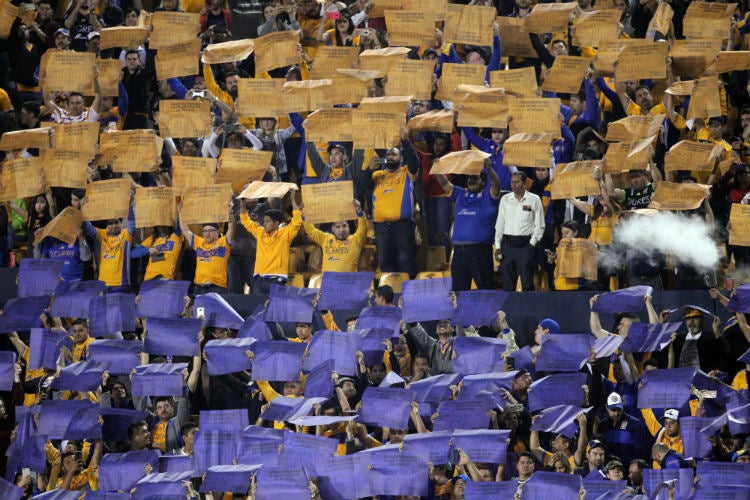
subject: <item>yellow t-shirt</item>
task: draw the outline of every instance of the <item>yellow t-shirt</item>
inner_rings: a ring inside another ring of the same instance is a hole
[[[226,288],[228,280],[227,275],[228,260],[231,252],[231,246],[227,241],[225,236],[220,237],[217,241],[210,245],[206,243],[204,238],[194,235],[191,247],[195,249],[196,253],[196,267],[194,283],[199,284],[205,284],[209,283]]]
[[[406,166],[402,167],[392,172],[385,170],[380,170],[373,173],[372,178],[374,186],[372,195],[373,217],[374,222],[388,222],[413,219],[414,213],[414,202],[413,193],[415,177]]]
[[[323,253],[322,272],[357,272],[359,256],[366,239],[367,230],[365,217],[363,216],[358,218],[358,226],[356,232],[345,240],[341,241],[337,239],[330,233],[323,232],[316,228],[312,224],[304,223],[303,225],[308,236],[322,249]]]
[[[250,219],[249,215],[244,210],[240,216],[240,222],[257,240],[256,258],[254,271],[254,275],[271,275],[288,276],[289,258],[291,242],[296,236],[302,224],[301,212],[294,209],[292,219],[289,224],[278,228],[272,235],[268,234],[263,227]]]
[[[156,247],[162,254],[151,255],[145,272],[144,280],[150,280],[160,275],[169,280],[173,280],[177,263],[182,249],[183,241],[182,237],[173,233],[167,238],[156,236],[150,236],[143,240],[142,245],[147,248]]]
[[[78,344],[74,344],[73,348],[72,353],[73,362],[77,362],[82,361],[88,359],[89,353],[89,347],[95,339],[89,336],[83,343]]]
[[[97,228],[97,239],[100,243],[101,250],[100,254],[99,273],[99,280],[103,281],[108,287],[121,286],[129,282],[129,249],[132,241],[132,237],[126,228],[119,235],[113,236],[109,236],[106,230]]]
[[[155,425],[152,431],[152,443],[154,447],[160,449],[164,454],[166,451],[166,436],[167,422],[160,422]]]

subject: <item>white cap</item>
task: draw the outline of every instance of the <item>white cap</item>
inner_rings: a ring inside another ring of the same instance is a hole
[[[608,396],[607,401],[607,405],[609,409],[613,409],[617,408],[622,409],[624,404],[621,396],[618,393],[614,392]]]
[[[675,409],[667,409],[664,413],[664,418],[668,418],[677,421],[679,418],[679,411]]]

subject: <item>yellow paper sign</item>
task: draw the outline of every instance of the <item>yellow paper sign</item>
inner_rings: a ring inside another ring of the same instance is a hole
[[[338,70],[331,81],[331,87],[324,90],[328,101],[335,105],[344,104],[354,104],[359,102],[368,95],[368,89],[373,79],[366,80],[367,73],[363,73],[356,70]],[[347,74],[341,73],[346,72]]]
[[[597,54],[593,62],[596,76],[614,76],[615,72],[615,62],[624,47],[632,45],[644,45],[654,43],[641,39],[626,39],[622,38],[615,40],[602,40],[599,45]]]
[[[371,3],[371,8],[368,13],[368,17],[373,18],[383,18],[386,10],[398,10],[403,8],[403,4],[407,4],[407,7],[409,2],[405,0],[381,0],[376,3]]]
[[[529,36],[529,32],[525,27],[525,19],[512,17],[498,16],[495,20],[499,27],[500,36],[502,43],[503,54],[517,57],[532,58],[537,58],[538,56],[531,43]]]
[[[663,181],[657,184],[648,207],[653,209],[679,211],[697,209],[702,203],[710,191],[712,186],[694,183],[675,183]]]
[[[354,109],[352,116],[353,134],[354,149],[386,149],[398,145],[400,140],[400,128],[405,127],[405,114],[394,112],[386,112],[372,111],[365,109]]]
[[[4,0],[0,5],[0,38],[5,39],[10,38],[11,30],[19,13],[19,6],[11,4],[11,0]]]
[[[421,100],[427,100],[431,98],[432,84],[435,62],[427,60],[401,60],[393,64],[388,71],[385,87],[385,92],[387,96],[406,96],[411,95],[414,99]]]
[[[442,67],[442,73],[436,98],[447,101],[452,101],[456,98],[455,91],[460,84],[480,85],[484,84],[486,68],[482,65],[474,64],[445,63]]]
[[[241,61],[245,60],[253,53],[254,47],[254,43],[252,39],[242,39],[226,42],[209,44],[204,50],[202,54],[201,61],[205,64],[217,64]]]
[[[401,113],[406,114],[408,110],[411,99],[411,96],[387,96],[385,97],[370,97],[362,99],[359,109],[384,112],[389,113]]]
[[[156,170],[159,165],[163,139],[155,135],[152,130],[142,130],[114,131],[102,135],[100,141],[100,152],[103,161],[112,165],[115,172],[143,172]]]
[[[247,199],[276,198],[281,198],[291,191],[297,191],[298,189],[297,185],[293,183],[275,182],[270,182],[254,181],[239,194],[238,198]]]
[[[411,51],[406,47],[389,47],[382,49],[368,49],[360,53],[359,58],[359,69],[364,70],[377,70],[381,76],[387,75],[392,65],[399,61],[406,59],[406,55]]]
[[[508,125],[507,120],[509,109],[508,101],[513,98],[506,95],[503,89],[496,89],[484,87],[475,87],[482,90],[475,92],[468,92],[464,94],[463,98],[458,101],[457,108],[459,109],[458,122],[458,126],[501,128],[506,128]],[[465,86],[459,86],[460,91],[468,87]]]
[[[95,57],[94,53],[68,51],[50,51],[47,59],[43,85],[45,91],[79,92],[85,95],[93,95],[93,88]],[[76,68],[75,72],[70,70]]]
[[[174,226],[176,219],[176,208],[174,194],[171,187],[144,187],[136,190],[135,199],[135,221],[136,227]]]
[[[340,181],[315,184],[302,185],[302,197],[304,204],[305,221],[315,224],[356,219],[356,214],[352,202],[353,198],[353,181]]]
[[[551,145],[553,138],[551,134],[540,134],[524,133],[522,134],[515,134],[507,139],[503,146],[503,163],[507,165],[522,166],[540,168],[551,168],[550,160],[552,155],[551,149]]]
[[[577,45],[585,47],[598,47],[602,40],[614,40],[618,38],[619,34],[618,24],[622,15],[620,9],[606,9],[602,10],[591,11],[582,13],[575,26],[575,35],[574,40],[577,40]]]
[[[435,25],[434,14],[427,12],[419,11],[386,10],[385,15],[386,23],[388,27],[388,41],[391,46],[412,46],[433,45],[435,42]]]
[[[153,29],[149,39],[149,47],[159,49],[165,46],[175,45],[194,40],[199,31],[200,23],[200,14],[196,13],[175,12],[169,11],[159,11],[154,13],[151,22]]]
[[[578,2],[568,2],[566,3],[540,3],[535,5],[531,13],[525,19],[525,26],[527,31],[531,33],[551,33],[563,31],[567,31],[568,25],[572,12],[578,6]]]
[[[121,27],[104,28],[99,31],[100,35],[100,50],[112,48],[122,48],[127,49],[145,45],[146,38],[148,37],[149,31],[148,27],[136,26],[119,26]]]
[[[122,62],[118,59],[97,59],[96,63],[99,73],[99,81],[102,95],[114,97],[118,96],[119,92],[118,86],[122,69]]]
[[[415,131],[434,131],[442,133],[452,133],[454,126],[454,113],[450,110],[433,110],[419,115],[413,116],[407,123],[407,129]]]
[[[99,136],[99,122],[81,122],[69,124],[59,124],[53,125],[54,131],[54,143],[56,148],[71,150],[85,150],[89,152],[92,159],[93,158]]]
[[[83,222],[83,216],[80,210],[73,207],[66,207],[34,236],[34,246],[40,243],[47,237],[52,237],[71,245],[75,242],[78,236],[78,232]]]
[[[26,148],[46,148],[50,147],[50,139],[52,127],[43,127],[43,128],[23,130],[9,132],[5,132],[0,138],[0,151],[8,151]]]
[[[74,151],[55,148],[45,150],[43,156],[42,170],[46,185],[53,187],[64,187],[76,189],[84,189],[86,186],[88,171],[88,163],[90,159],[90,154],[84,151]]]
[[[679,170],[702,171],[712,172],[716,159],[723,156],[724,149],[720,144],[706,143],[701,143],[687,140],[683,140],[672,146],[665,156],[665,171]]]
[[[308,115],[304,123],[306,141],[313,142],[337,141],[344,142],[352,142],[352,108],[331,108],[318,110]]]
[[[514,99],[509,101],[509,110],[512,117],[512,121],[510,125],[511,133],[527,133],[550,134],[554,137],[560,137],[560,122],[559,118],[560,110],[560,99],[556,98],[539,98],[533,99]]]
[[[716,58],[711,67],[712,70],[717,73],[724,73],[734,71],[745,71],[750,69],[750,51],[726,51],[718,52]]]
[[[273,155],[273,151],[256,151],[248,149],[228,149],[226,148],[222,150],[214,180],[216,184],[225,183],[238,183],[244,185],[251,181],[257,180],[261,180],[271,163]]]
[[[490,72],[490,85],[494,88],[502,88],[508,93],[512,93],[521,97],[537,97],[537,83],[535,71],[533,67],[526,67],[512,70],[500,70]]]
[[[200,39],[196,39],[172,45],[163,45],[157,52],[155,59],[156,70],[158,79],[165,79],[190,75],[197,74],[199,70],[198,60],[196,54],[200,49],[201,43]]]
[[[600,191],[599,181],[595,180],[593,174],[595,167],[601,167],[601,161],[579,161],[566,164],[560,164],[555,167],[554,174],[554,179],[550,186],[552,199],[567,199],[582,196],[598,195]]]
[[[270,116],[275,117],[284,115],[287,108],[282,90],[286,79],[260,79],[240,78],[238,85],[238,97],[236,103],[236,110],[241,117],[257,117]]]
[[[283,100],[289,111],[312,111],[321,108],[332,107],[334,103],[334,97],[332,91],[333,81],[329,79],[324,80],[317,80],[293,81],[285,83],[282,90]]]
[[[646,38],[653,41],[656,37],[658,32],[663,38],[668,34],[673,16],[674,12],[670,5],[665,2],[659,2],[657,9],[649,23],[646,35]]]
[[[114,179],[91,182],[86,187],[86,195],[87,201],[83,206],[82,210],[84,219],[89,221],[119,219],[127,217],[130,204],[130,194],[131,184],[130,179]]]
[[[159,121],[160,133],[163,137],[175,137],[179,138],[188,137],[208,137],[211,133],[211,115],[208,101],[204,100],[162,100],[160,103]]]
[[[551,92],[573,94],[577,94],[580,90],[585,71],[590,66],[590,59],[582,57],[570,56],[561,56],[556,57],[553,65],[545,79],[542,85],[542,90]]]
[[[679,75],[684,78],[700,76],[716,59],[716,54],[721,50],[722,44],[722,40],[717,38],[715,39],[693,39],[675,40],[672,49],[672,67],[673,73]]]
[[[278,31],[259,37],[255,39],[255,69],[256,75],[276,68],[283,67],[299,63],[300,57],[296,47],[299,43],[299,36],[296,31]]]
[[[692,91],[690,105],[687,111],[686,120],[703,119],[715,116],[719,116],[722,114],[721,107],[721,97],[718,84],[718,78],[714,75],[696,80]]]
[[[596,280],[598,275],[597,266],[598,250],[596,244],[592,241],[582,238],[563,238],[558,242],[555,272],[555,278]]]
[[[488,46],[492,45],[493,26],[496,10],[494,7],[487,7],[471,5],[448,4],[446,10],[445,29],[443,38],[445,42],[461,43],[473,45]]]
[[[491,155],[482,151],[474,149],[452,152],[434,160],[430,173],[431,175],[446,174],[480,175],[485,165],[485,160]]]
[[[190,188],[198,186],[203,186],[214,183],[213,179],[216,171],[217,164],[217,160],[212,158],[190,157],[176,155],[172,157],[172,186],[175,195],[180,195]]]
[[[662,42],[654,42],[646,45],[632,45],[624,47],[617,57],[617,65],[615,71],[617,81],[635,80],[647,78],[654,79],[662,79],[666,78],[666,59],[669,46]]]
[[[603,167],[605,173],[615,174],[631,170],[644,170],[648,167],[648,163],[650,158],[650,151],[649,147],[654,140],[654,136],[639,141],[627,142],[610,143],[605,156],[605,161]]]
[[[706,38],[716,38],[725,39],[729,37],[732,16],[737,5],[736,3],[705,2],[691,2],[687,9],[686,15],[683,20],[683,34],[685,37]]]
[[[44,192],[41,167],[41,158],[37,157],[31,157],[6,161],[2,166],[2,171],[0,174],[0,201],[9,201],[20,198],[28,198],[33,197]]]
[[[231,198],[232,190],[230,184],[213,184],[215,185],[193,187],[184,193],[182,209],[180,213],[181,219],[185,224],[199,224],[225,222],[229,220],[229,202]]]
[[[750,246],[750,205],[744,204],[736,204],[732,203],[729,222],[729,245]]]
[[[652,136],[658,133],[665,118],[665,115],[661,115],[651,116],[652,115],[639,116],[633,115],[610,123],[607,131],[606,140],[610,142],[632,142],[643,138]]]
[[[342,68],[343,69],[353,68],[356,64],[359,51],[358,47],[321,46],[316,50],[313,65],[310,74],[310,78],[314,80],[320,79],[333,78],[336,69]]]

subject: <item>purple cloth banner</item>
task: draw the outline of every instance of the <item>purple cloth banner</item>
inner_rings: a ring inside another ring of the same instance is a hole
[[[452,319],[454,308],[450,293],[452,282],[451,278],[436,278],[434,279],[404,281],[402,285],[403,311],[403,321],[409,323],[424,321]]]
[[[318,476],[318,471],[325,468],[326,464],[333,460],[335,454],[338,446],[338,441],[330,438],[308,434],[285,431],[283,437],[283,441],[282,452],[279,459],[279,466],[288,467],[304,468],[310,476]],[[310,461],[310,457],[316,458]]]
[[[270,290],[268,307],[264,315],[264,321],[291,322],[303,322],[310,323],[312,320],[314,307],[313,303],[318,293],[318,289],[299,288],[276,285],[272,285]]]
[[[349,333],[324,330],[316,332],[312,338],[309,347],[307,355],[304,359],[304,369],[305,371],[314,369],[328,360],[334,360],[334,369],[339,375],[346,376],[354,376],[357,372],[357,367],[356,352],[360,350],[361,344],[361,337],[357,335],[353,335]]]
[[[453,448],[458,448],[465,452],[473,462],[482,463],[505,464],[507,441],[511,432],[507,430],[455,430],[452,435]]]
[[[60,354],[61,347],[65,346],[72,350],[73,346],[73,342],[69,335],[65,332],[54,331],[49,329],[35,328],[31,329],[30,342],[29,368],[36,369],[42,367],[54,370],[56,369],[56,362]]]
[[[59,280],[60,273],[65,263],[65,260],[51,259],[41,259],[25,258],[20,261],[18,274],[17,297],[49,296],[54,292]]]
[[[440,431],[444,430],[453,431],[457,429],[485,429],[489,426],[490,418],[487,413],[495,404],[487,397],[486,399],[468,400],[464,401],[458,400],[450,400],[441,402],[437,410],[438,415],[433,424],[433,431]]]
[[[52,490],[54,491],[44,492],[31,498],[34,500],[76,500],[80,498],[80,492],[76,491],[58,490]]]
[[[9,351],[0,351],[0,391],[11,391],[14,383],[15,371],[16,353]]]
[[[727,305],[727,310],[737,312],[750,313],[750,283],[746,283],[738,287]]]
[[[416,394],[412,391],[407,389],[393,388],[367,387],[364,392],[362,398],[362,405],[358,415],[359,422],[395,429],[407,429],[411,408],[411,403],[415,398]]]
[[[407,434],[404,438],[404,451],[412,455],[423,457],[425,462],[429,461],[435,465],[439,465],[448,463],[448,457],[450,449],[450,444],[453,433],[449,431],[436,431],[436,432],[412,434]]]
[[[373,283],[374,272],[325,272],[322,277],[321,292],[320,299],[318,303],[318,309],[323,310],[359,310],[366,306],[368,302],[368,295]]]
[[[253,338],[256,340],[263,341],[272,340],[273,336],[269,328],[269,327],[263,319],[265,310],[262,304],[255,309],[251,315],[246,318],[239,330],[238,334],[238,338]]]
[[[200,319],[186,318],[152,318],[147,321],[147,333],[143,348],[145,352],[152,354],[186,356],[195,356],[200,355],[200,348],[198,338],[203,323]]]
[[[292,420],[306,416],[312,411],[314,405],[326,401],[326,398],[300,398],[280,396],[275,398],[261,415],[263,419],[274,421],[287,421]]]
[[[587,413],[591,408],[584,409],[576,406],[566,406],[562,405],[543,409],[539,417],[532,425],[531,430],[558,434],[562,434],[570,438],[574,436],[577,429],[576,422],[576,417],[582,413]]]
[[[256,500],[309,500],[310,496],[308,477],[304,470],[298,467],[267,467],[265,466],[259,470],[257,477],[257,489]]]
[[[703,486],[699,483],[696,487],[694,495],[691,498],[691,500],[747,500],[750,496],[750,486],[727,486],[714,484]]]
[[[9,299],[5,304],[0,315],[0,333],[9,333],[9,332],[30,330],[41,326],[40,316],[48,306],[50,298],[49,296],[38,296],[34,297],[20,297]]]
[[[200,492],[230,492],[244,495],[248,492],[251,482],[251,476],[262,466],[258,465],[221,465],[209,468],[203,481],[200,488]]]
[[[637,408],[681,408],[690,399],[690,390],[697,368],[676,368],[672,369],[647,370],[641,378],[641,383],[638,393]]]
[[[750,404],[746,404],[741,406],[733,408],[729,407],[726,414],[730,433],[734,435],[739,434],[750,434]]]
[[[111,375],[129,375],[134,368],[140,365],[140,354],[143,342],[135,340],[96,340],[89,345],[89,353],[90,359],[104,364]]]
[[[534,378],[535,376],[536,370],[534,362],[534,355],[531,351],[529,346],[525,346],[514,353],[510,356],[514,359],[515,365],[515,370],[519,370],[524,369],[528,371]]]
[[[385,347],[383,341],[392,339],[392,331],[384,328],[370,328],[362,330],[356,329],[348,334],[358,336],[361,340],[359,350],[363,352],[365,364],[369,366],[383,362],[384,351]]]
[[[127,429],[131,423],[144,420],[148,417],[148,412],[133,410],[125,408],[111,408],[103,407],[99,410],[103,420],[102,431],[102,437],[104,441],[124,442],[128,442]]]
[[[750,478],[750,464],[746,463],[730,462],[698,462],[696,473],[701,479],[701,483],[705,484],[726,485],[735,485],[748,486],[748,478]]]
[[[51,316],[56,316],[68,318],[88,318],[91,299],[104,293],[106,286],[103,281],[77,281],[73,282],[59,282],[56,288],[50,312]]]
[[[132,500],[151,500],[155,498],[178,498],[186,495],[187,489],[183,482],[191,479],[191,472],[182,472],[180,473],[156,473],[148,474],[137,482],[135,486],[135,490],[132,495]]]
[[[46,400],[42,402],[37,430],[38,434],[47,436],[48,439],[69,439],[78,440],[86,438],[97,439],[101,437],[101,428],[98,423],[99,413],[99,406],[86,400]]]
[[[518,484],[516,481],[490,482],[471,482],[467,483],[464,496],[465,500],[486,500],[509,499],[514,498],[518,488]]]
[[[680,433],[683,445],[683,454],[685,458],[694,458],[698,459],[710,457],[712,450],[712,446],[710,442],[704,438],[700,431],[709,424],[711,424],[714,419],[710,417],[680,417],[679,421],[680,427]]]
[[[181,396],[183,392],[184,381],[181,371],[187,367],[187,363],[176,363],[170,364],[163,363],[155,364],[143,365],[136,367],[136,373],[131,376],[131,389],[133,397],[158,396]]]
[[[554,472],[542,471],[536,471],[530,480],[524,485],[521,499],[539,499],[543,498],[556,499],[568,499],[579,498],[579,493],[582,482],[581,476],[574,474],[562,474]]]
[[[200,410],[199,419],[200,424],[207,428],[213,429],[232,430],[236,430],[241,431],[249,425],[248,414],[245,409],[231,409],[227,410]]]
[[[278,466],[283,448],[283,441],[280,439],[270,440],[244,435],[242,439],[241,446],[238,452],[237,462],[240,464],[247,464],[249,465],[262,463],[265,467],[273,467]]]
[[[135,330],[135,323],[136,313],[135,298],[132,294],[116,293],[97,296],[90,299],[89,306],[90,329],[92,337],[101,337],[120,332],[131,332]]]
[[[678,322],[661,323],[653,324],[637,322],[633,322],[629,328],[627,337],[622,343],[620,347],[620,351],[636,353],[660,351],[665,348],[671,341],[671,335],[678,330],[682,323]]]
[[[741,357],[737,359],[738,362],[743,363],[750,364],[750,349],[748,349]]]
[[[584,480],[583,485],[586,492],[586,498],[590,498],[597,499],[603,495],[610,493],[618,494],[625,490],[627,486],[627,480]]]
[[[218,294],[214,293],[199,295],[195,296],[195,303],[193,309],[193,318],[202,318],[203,322],[203,326],[208,327],[238,329],[244,324],[244,318],[236,312],[226,300]]]
[[[674,469],[655,469],[645,468],[643,471],[643,482],[645,493],[651,497],[660,484],[666,481],[677,479],[676,492],[676,498],[689,498],[693,485],[694,471],[692,468]]]
[[[85,360],[68,365],[61,370],[58,377],[53,381],[52,387],[56,390],[66,390],[86,392],[94,392],[102,384],[102,374],[106,368],[105,364],[92,360]]]
[[[541,351],[537,359],[536,366],[536,371],[559,372],[578,372],[581,367],[581,362],[587,360],[593,343],[593,336],[586,334],[551,334],[543,336]]]
[[[457,306],[454,312],[452,320],[453,325],[467,326],[471,325],[478,326],[486,325],[489,326],[495,324],[497,317],[497,312],[501,310],[510,292],[490,290],[469,290],[460,292],[457,294]]]
[[[530,386],[528,398],[529,409],[533,412],[541,409],[559,405],[576,406],[582,406],[584,393],[582,387],[586,382],[586,374],[582,373],[562,373],[548,376],[536,381]]]
[[[384,449],[380,447],[368,450],[370,456],[366,458],[370,461],[366,475],[370,495],[390,495],[423,496],[427,495],[429,482],[428,480],[426,463],[418,457],[410,455],[397,449]]]
[[[462,383],[463,386],[459,394],[458,400],[467,399],[472,399],[481,393],[498,393],[502,387],[511,392],[513,378],[517,373],[517,371],[509,372],[487,373],[473,375],[469,375],[463,378]]]
[[[454,373],[461,373],[466,375],[470,375],[493,372],[494,371],[501,371],[503,364],[502,355],[507,345],[508,341],[499,339],[483,337],[457,337],[454,341],[454,347],[456,355],[453,361],[452,369]]]
[[[605,293],[600,295],[591,309],[593,312],[604,313],[612,313],[639,312],[645,307],[645,297],[652,294],[653,290],[650,286],[635,286],[627,288]]]
[[[209,376],[216,376],[251,369],[253,365],[251,361],[248,357],[246,351],[251,350],[254,343],[253,339],[246,338],[240,339],[233,339],[210,340],[205,344],[204,349],[207,361],[207,368]]]
[[[191,283],[187,281],[149,280],[142,283],[139,292],[137,306],[137,312],[139,317],[144,318],[176,318],[180,317],[185,306],[185,298]]]
[[[208,468],[218,465],[232,465],[237,455],[237,447],[241,441],[242,431],[236,431],[222,430],[201,428],[196,434],[195,439],[193,458],[193,470],[198,474],[202,474],[206,472]]]
[[[309,372],[305,380],[304,393],[304,398],[313,398],[318,397],[327,399],[333,396],[334,390],[334,385],[331,373],[333,370],[334,364],[333,360],[328,360]]]
[[[371,306],[362,310],[356,324],[356,329],[375,329],[382,328],[387,329],[393,332],[390,338],[398,338],[400,333],[400,322],[402,318],[402,312],[401,308],[394,306]]]
[[[445,374],[429,377],[425,379],[414,382],[409,385],[409,389],[416,393],[416,401],[421,403],[430,402],[430,403],[448,400],[452,395],[451,385],[456,385],[461,381],[462,375],[458,373],[452,374]]]
[[[86,491],[86,500],[129,500],[130,498],[129,494],[125,493],[108,492],[94,491]]]
[[[159,463],[158,472],[193,472],[193,461],[191,457],[186,455],[163,455],[159,457]]]
[[[287,381],[300,381],[301,362],[307,346],[305,343],[282,341],[264,341],[254,343],[252,347],[254,354],[252,374],[252,380]]]

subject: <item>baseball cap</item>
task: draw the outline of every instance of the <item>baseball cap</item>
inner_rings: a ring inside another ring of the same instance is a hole
[[[606,445],[603,441],[596,439],[589,441],[589,442],[586,449],[587,454],[590,450],[600,447],[606,450]]]
[[[679,411],[675,409],[667,409],[664,413],[664,418],[668,418],[676,421],[677,420],[679,419]]]
[[[618,393],[614,392],[608,396],[607,401],[607,406],[610,410],[619,409],[623,409],[624,404],[621,396]]]
[[[89,41],[96,37],[100,37],[100,33],[96,31],[91,31],[93,32],[88,33],[87,38]]]
[[[688,307],[686,307],[684,313],[684,318],[688,318],[701,317],[704,315],[702,311],[696,308]]]
[[[68,30],[64,28],[60,28],[58,29],[57,29],[54,36],[56,37],[57,35],[62,34],[68,37],[70,37],[70,34]]]
[[[608,462],[605,467],[605,471],[609,471],[616,468],[620,468],[624,473],[624,468],[623,464],[619,461],[615,460]]]
[[[550,334],[559,334],[560,330],[559,324],[554,320],[549,318],[545,318],[539,323],[544,329],[548,329]]]
[[[713,116],[715,117],[710,117],[707,121],[708,124],[715,123],[719,125],[724,125],[726,119],[722,116]]]

